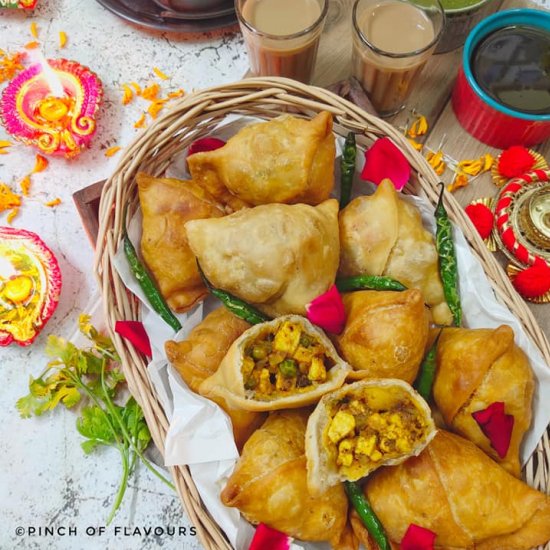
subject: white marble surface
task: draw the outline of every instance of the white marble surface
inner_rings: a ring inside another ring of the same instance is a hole
[[[141,84],[155,80],[151,68],[157,66],[172,78],[162,84],[164,89],[183,88],[187,91],[239,79],[247,70],[247,59],[240,34],[230,31],[218,31],[206,34],[180,35],[146,30],[124,22],[92,0],[41,0],[32,17],[6,10],[0,12],[0,49],[15,51],[31,40],[30,23],[35,20],[45,56],[73,59],[93,69],[104,83],[105,98],[98,121],[99,129],[91,148],[75,160],[51,159],[47,170],[34,176],[31,192],[12,226],[37,232],[57,255],[63,274],[63,290],[57,311],[35,343],[27,348],[12,346],[0,349],[0,474],[0,549],[72,549],[119,548],[124,550],[161,548],[196,549],[202,547],[196,537],[189,536],[190,523],[181,508],[179,499],[145,469],[140,467],[131,479],[122,507],[112,524],[100,535],[96,529],[103,527],[117,489],[120,470],[117,451],[108,449],[85,457],[80,447],[80,437],[75,428],[75,416],[64,409],[38,419],[21,420],[15,408],[16,399],[26,394],[29,375],[40,373],[47,361],[43,352],[48,333],[69,337],[74,333],[79,313],[89,311],[98,301],[97,287],[92,271],[93,252],[85,234],[72,200],[73,192],[110,175],[117,162],[117,156],[108,159],[103,155],[106,147],[128,144],[138,131],[132,127],[147,103],[134,102],[125,107],[121,104],[121,84],[136,80]],[[14,187],[34,166],[35,150],[18,144],[8,154],[0,157],[0,180]],[[123,528],[143,530],[156,527],[165,529],[164,535],[138,533],[127,537]],[[53,527],[59,535],[28,534],[31,527]],[[58,47],[58,33],[62,30],[68,34],[68,44],[62,51]],[[54,209],[46,208],[43,203],[58,196],[63,202]],[[166,535],[166,528],[176,528],[176,535]],[[4,212],[0,217],[0,225],[7,225]],[[180,526],[187,529],[186,535],[178,534]],[[8,138],[0,127],[0,139]],[[18,528],[23,528],[25,535],[18,535]]]

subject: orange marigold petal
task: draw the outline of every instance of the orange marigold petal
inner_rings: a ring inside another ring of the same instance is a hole
[[[36,22],[33,21],[30,26],[30,30],[31,34],[34,38],[38,38],[38,27],[36,23]]]
[[[161,80],[168,80],[169,78],[168,76],[157,67],[153,67],[153,71],[157,77],[158,76]]]
[[[0,148],[3,148],[12,146],[12,142],[11,142],[8,140],[0,140]]]
[[[123,91],[124,91],[122,99],[122,104],[125,105],[129,104],[132,100],[134,96],[132,89],[127,84],[123,84]]]
[[[10,211],[6,218],[7,223],[11,224],[14,218],[18,215],[19,211],[19,208],[15,208]]]
[[[21,191],[24,197],[25,196],[29,196],[31,184],[31,179],[30,175],[26,175],[21,181],[20,184]]]
[[[152,102],[147,111],[152,118],[155,119],[158,115],[159,112],[164,108],[165,100],[157,100],[159,101]]]
[[[64,31],[60,31],[59,34],[59,46],[60,48],[64,48],[67,42],[67,35]]]
[[[120,146],[114,146],[107,149],[104,154],[107,157],[111,157],[115,155],[121,148]]]
[[[418,142],[411,138],[407,138],[409,142],[415,150],[420,151],[422,150],[423,146],[423,144]]]
[[[142,97],[148,100],[155,100],[158,96],[160,90],[160,86],[156,83],[155,83],[148,86],[142,91]]]
[[[43,156],[39,154],[36,155],[35,165],[33,169],[33,173],[39,173],[45,170],[49,165],[49,161]]]
[[[484,163],[483,170],[486,171],[491,169],[493,165],[494,161],[494,157],[489,153],[486,153],[482,158]]]
[[[146,118],[145,113],[142,113],[141,117],[134,123],[134,128],[135,128],[139,129],[144,127]]]
[[[179,89],[168,93],[167,96],[170,99],[178,98],[183,96],[185,95],[185,91],[183,89]]]
[[[26,43],[24,46],[25,49],[34,49],[38,48],[39,44],[39,42],[37,41],[33,41]]]
[[[142,91],[141,86],[136,82],[131,82],[130,85],[134,90],[137,96],[141,95]]]
[[[459,188],[467,186],[469,184],[469,180],[467,175],[463,173],[457,173],[454,178],[453,181],[447,188],[449,192],[452,192]]]
[[[426,117],[423,115],[419,115],[416,120],[412,123],[407,132],[407,135],[412,138],[415,138],[426,134],[428,129],[428,125]]]
[[[15,193],[4,183],[0,183],[0,212],[11,209],[17,207],[21,206],[21,196]]]
[[[56,198],[52,200],[45,203],[45,206],[52,208],[58,206],[62,202],[60,198]]]

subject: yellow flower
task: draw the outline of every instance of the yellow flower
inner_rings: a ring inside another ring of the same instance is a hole
[[[429,152],[426,156],[427,161],[432,167],[436,173],[436,174],[441,175],[445,172],[446,167],[446,163],[443,159],[443,151],[438,151],[436,152]]]
[[[413,138],[413,139],[426,134],[428,130],[428,123],[426,117],[420,114],[413,123],[409,127],[406,133],[408,137]]]
[[[447,188],[448,192],[453,192],[457,189],[467,186],[469,182],[468,176],[464,173],[456,173],[454,178],[452,182]]]

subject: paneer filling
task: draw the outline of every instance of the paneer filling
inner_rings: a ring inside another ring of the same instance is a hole
[[[335,363],[333,359],[326,355],[324,347],[316,337],[306,333],[298,323],[285,321],[276,328],[262,333],[253,341],[248,344],[243,361],[242,370],[245,389],[252,392],[257,399],[267,399],[290,393],[298,393],[308,391],[327,380],[329,370]]]
[[[373,465],[409,454],[418,443],[424,441],[427,436],[428,427],[413,402],[406,396],[402,396],[390,404],[387,399],[381,399],[377,393],[383,391],[383,388],[370,388],[368,394],[357,397],[347,397],[334,405],[325,434],[325,443],[333,450],[337,466],[340,472],[352,479],[358,479],[371,470]]]

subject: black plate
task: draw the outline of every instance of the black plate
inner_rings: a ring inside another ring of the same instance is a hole
[[[185,33],[205,32],[231,26],[236,24],[236,15],[233,7],[189,13],[181,12],[171,12],[162,8],[151,0],[96,0],[105,8],[126,20],[150,28]]]

